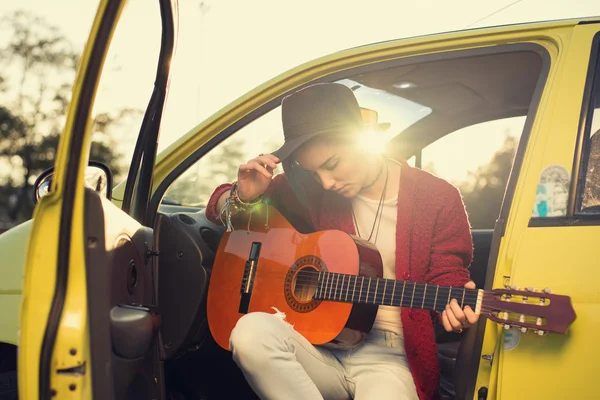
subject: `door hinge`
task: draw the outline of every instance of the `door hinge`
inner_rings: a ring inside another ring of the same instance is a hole
[[[481,356],[481,358],[490,362],[490,366],[493,362],[494,355],[492,354],[485,354]]]

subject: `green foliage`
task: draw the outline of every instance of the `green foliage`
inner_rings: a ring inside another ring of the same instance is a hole
[[[494,228],[496,219],[498,218],[511,169],[518,142],[516,138],[507,136],[503,145],[494,155],[487,165],[481,166],[475,171],[469,173],[470,178],[464,182],[460,183],[458,186],[462,194],[472,228],[476,229],[489,228]]]
[[[600,206],[600,130],[591,134],[590,142],[589,159],[587,165],[587,169],[585,177],[585,187],[582,202],[582,208],[594,207],[597,212],[597,207]]]
[[[79,55],[58,28],[46,22],[43,18],[27,12],[17,11],[0,19],[0,37],[8,39],[0,41],[0,61],[4,75],[0,79],[0,186],[0,220],[17,223],[30,218],[33,209],[32,194],[32,185],[36,177],[44,170],[54,165],[59,137],[63,130],[71,97],[72,85],[79,60]],[[93,137],[90,159],[101,161],[110,166],[116,176],[121,176],[125,167],[119,163],[121,155],[117,152],[113,130],[121,120],[136,111],[127,109],[113,114],[102,113],[95,116],[92,127]]]
[[[239,165],[245,162],[247,157],[246,153],[243,149],[244,140],[241,138],[233,138],[218,146],[194,165],[174,182],[168,190],[163,201],[165,203],[188,205],[205,205],[210,195],[219,184],[226,182],[230,182],[236,179]]]

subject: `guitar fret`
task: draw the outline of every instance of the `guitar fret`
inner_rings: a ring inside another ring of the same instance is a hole
[[[317,297],[320,298],[320,291],[322,287],[322,280],[321,282],[322,275],[322,271],[319,271],[317,282],[318,282],[316,294]]]
[[[345,296],[344,301],[348,301],[348,293],[350,290],[350,278],[353,278],[350,276],[348,276],[348,283],[346,283],[346,298]]]
[[[387,281],[389,280],[385,279],[384,282],[384,287],[382,297],[382,304],[386,303],[385,302],[385,298],[387,294],[386,290],[387,286]],[[391,303],[390,304],[391,306]]]
[[[336,290],[335,292],[336,286],[336,282],[337,274],[335,273],[333,273],[333,277],[331,282],[331,286],[329,295],[329,299],[334,300],[335,300],[335,298]]]
[[[404,295],[406,283],[406,281],[403,281],[403,287],[400,299],[400,306],[401,308],[404,300]]]
[[[456,288],[462,290],[459,304],[462,310],[468,305],[474,309],[477,304],[477,291],[458,287],[435,285],[435,293],[432,293],[431,284],[425,283],[393,280],[393,288],[391,279],[372,277],[367,277],[369,282],[365,285],[365,276],[342,274],[333,272],[319,271],[317,277],[317,281],[314,298],[321,300],[330,300],[343,302],[385,305],[432,310],[441,312],[453,298],[459,300],[457,295],[451,291]],[[405,296],[408,296],[406,288],[408,283],[413,285],[409,303]],[[399,297],[395,294],[398,282],[402,282],[402,290]],[[446,305],[437,300],[446,295],[445,290],[448,291]],[[427,297],[429,292],[433,296],[433,300]],[[357,288],[359,276],[361,287]],[[355,297],[358,289],[358,299]],[[391,292],[387,292],[390,285]]]
[[[361,283],[361,285],[359,295],[358,301],[359,303],[362,295],[362,291],[364,283],[364,276],[362,276]]]

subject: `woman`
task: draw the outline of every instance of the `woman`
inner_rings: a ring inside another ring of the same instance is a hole
[[[301,90],[285,98],[281,104],[285,144],[273,154],[259,156],[240,166],[237,183],[220,185],[212,195],[206,210],[208,218],[216,222],[232,212],[239,212],[266,197],[292,222],[314,230],[337,229],[360,236],[376,245],[382,257],[385,277],[443,285],[474,287],[467,269],[472,259],[473,248],[469,224],[460,193],[449,183],[407,164],[368,153],[357,144],[356,138],[364,128],[359,106],[351,90],[340,84],[316,84]],[[312,345],[289,325],[279,313],[250,313],[240,319],[229,338],[233,356],[252,388],[262,399],[430,399],[436,395],[439,382],[439,368],[431,312],[380,306],[373,328],[360,344],[350,349]],[[470,308],[461,309],[454,298],[440,317],[446,330],[460,331],[476,322],[478,318]],[[273,178],[273,171],[281,161],[286,172]]]

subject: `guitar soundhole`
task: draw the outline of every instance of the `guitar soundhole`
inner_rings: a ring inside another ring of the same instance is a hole
[[[297,300],[304,303],[311,301],[316,292],[316,290],[318,283],[318,270],[312,266],[307,266],[299,269],[294,278],[292,284],[292,291]]]
[[[295,312],[305,313],[313,310],[322,302],[313,298],[317,289],[319,271],[327,269],[321,259],[315,256],[306,256],[297,260],[290,268],[286,276],[284,287],[284,292],[287,303]]]

